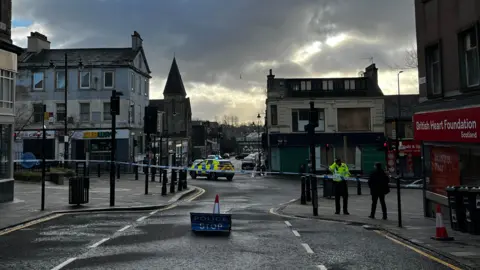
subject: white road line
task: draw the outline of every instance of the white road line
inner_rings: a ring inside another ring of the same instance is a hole
[[[299,235],[298,231],[294,230],[292,230],[293,234],[298,237],[300,237],[300,233]]]
[[[308,244],[304,243],[300,244],[304,247],[307,252],[307,253],[312,254],[314,253],[312,249],[310,248]]]
[[[157,210],[150,212],[150,215],[153,215],[157,213],[159,211]]]
[[[109,240],[111,238],[103,238],[103,239],[90,246],[89,247],[89,248],[93,248],[97,247],[103,243]]]
[[[147,216],[144,216],[139,218],[135,221],[140,222],[147,218]]]
[[[131,227],[131,225],[128,225],[118,230],[118,232],[122,232]]]
[[[323,265],[317,265],[317,268],[323,270],[327,270],[327,268]]]
[[[72,258],[70,258],[68,259],[62,263],[51,269],[52,270],[59,270],[61,269],[72,262],[78,258],[74,257]]]
[[[284,221],[284,222],[288,227],[292,227],[291,223],[288,221]]]

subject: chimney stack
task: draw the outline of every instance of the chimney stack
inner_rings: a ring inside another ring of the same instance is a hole
[[[378,86],[378,68],[375,67],[377,66],[373,63],[365,69],[364,77],[370,77],[377,86]]]
[[[267,75],[267,92],[268,92],[273,90],[274,82],[275,74],[274,76],[271,68],[269,71],[269,75]]]
[[[132,50],[136,50],[142,47],[143,45],[143,40],[140,35],[137,31],[134,31],[133,35],[132,36]]]
[[[27,52],[33,52],[38,53],[42,51],[44,49],[50,49],[50,43],[45,35],[42,34],[38,32],[31,32],[30,36],[28,37],[28,41]]]

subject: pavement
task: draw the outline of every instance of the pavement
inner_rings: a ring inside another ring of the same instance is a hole
[[[189,269],[378,269],[456,269],[452,262],[413,250],[406,244],[395,238],[348,223],[290,217],[274,211],[298,196],[298,181],[236,175],[232,182],[220,180],[216,181],[199,178],[189,183],[205,190],[203,194],[193,194],[165,208],[151,211],[135,211],[64,214],[37,224],[28,225],[0,236],[0,256],[2,260],[1,269]],[[189,212],[212,212],[215,195],[219,195],[221,213],[232,213],[232,233],[228,236],[196,235],[191,232]]]
[[[167,185],[167,196],[161,196],[161,185],[158,181],[158,176],[156,182],[149,182],[149,193],[145,196],[145,183],[143,175],[139,175],[139,180],[134,180],[134,175],[122,175],[120,179],[115,182],[115,206],[110,208],[110,190],[109,179],[105,177],[90,179],[90,188],[89,203],[79,206],[73,205],[69,205],[69,193],[68,180],[62,185],[57,185],[47,181],[45,191],[45,210],[41,212],[41,184],[29,182],[15,181],[15,190],[14,201],[5,203],[0,203],[0,229],[13,226],[19,223],[42,217],[46,215],[61,211],[89,211],[105,209],[140,208],[151,208],[160,207],[171,203],[176,200],[180,199],[181,195],[195,191],[195,187],[189,186],[188,190],[177,192],[178,185],[175,186],[176,193],[169,193],[169,185]]]
[[[319,201],[318,216],[313,217],[313,209],[310,203],[307,205],[301,205],[299,200],[281,207],[277,212],[287,215],[310,218],[339,221],[352,224],[365,225],[369,225],[378,228],[409,242],[414,245],[424,248],[430,251],[460,263],[466,267],[471,267],[474,269],[480,269],[480,236],[453,231],[450,226],[449,217],[444,215],[443,220],[448,232],[449,236],[453,236],[456,240],[447,242],[432,240],[431,237],[435,235],[435,219],[424,217],[423,213],[422,190],[406,189],[401,189],[402,207],[402,218],[403,228],[398,228],[398,217],[396,189],[392,189],[386,198],[388,220],[382,220],[381,207],[378,202],[377,208],[376,219],[373,220],[369,218],[371,203],[371,198],[368,189],[363,191],[364,195],[356,195],[356,188],[349,188],[349,211],[350,215],[335,215],[334,200],[319,197]],[[318,194],[322,194],[321,188]]]

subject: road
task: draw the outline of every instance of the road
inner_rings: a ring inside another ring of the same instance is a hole
[[[199,269],[450,269],[382,236],[378,233],[356,226],[333,222],[295,219],[271,214],[270,209],[297,197],[298,184],[291,180],[252,178],[248,176],[237,176],[233,182],[200,180],[191,180],[190,184],[203,188],[207,191],[195,200],[183,202],[166,211],[77,214],[68,214],[0,236],[0,269]],[[230,236],[196,236],[190,232],[189,212],[211,212],[216,193],[220,196],[221,211],[233,214],[233,230]]]

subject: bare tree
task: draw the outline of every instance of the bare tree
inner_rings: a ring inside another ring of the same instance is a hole
[[[418,68],[418,57],[417,50],[414,45],[411,48],[406,51],[405,60],[406,69],[407,68],[415,69]]]
[[[29,108],[30,107],[26,104],[16,104],[15,109],[15,118],[14,123],[16,132],[17,131],[23,131],[25,127],[33,123],[34,118],[34,114],[33,110]]]

